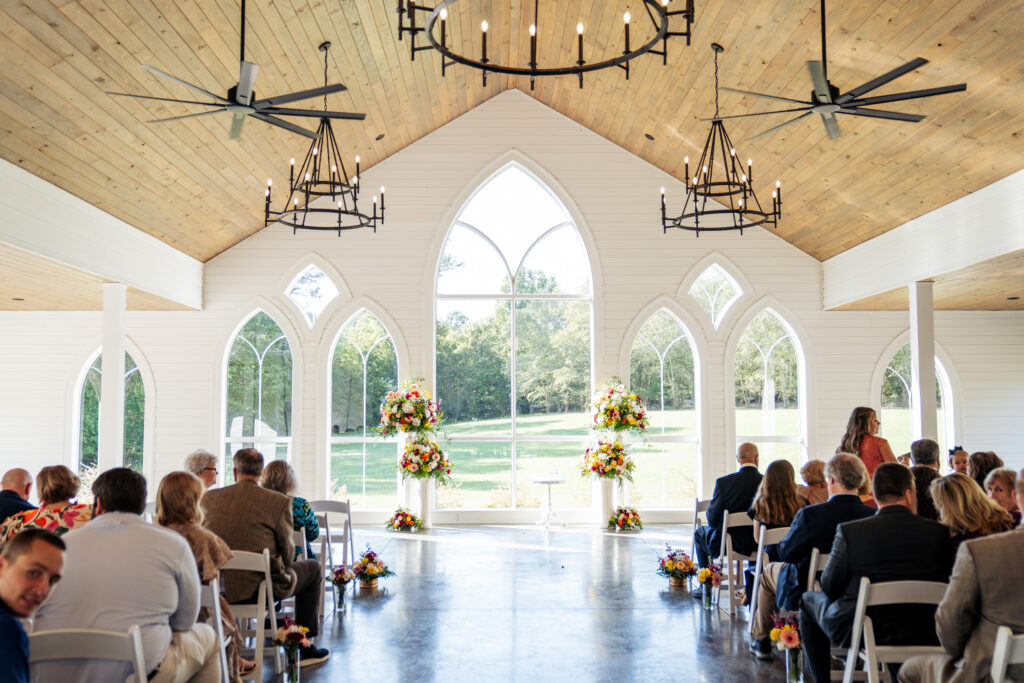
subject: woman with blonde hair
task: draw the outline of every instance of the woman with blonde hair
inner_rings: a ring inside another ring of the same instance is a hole
[[[1017,482],[1017,473],[1011,468],[998,468],[989,472],[985,479],[985,490],[989,496],[1002,507],[1008,511],[1016,524],[1021,523],[1022,513],[1013,495]]]
[[[963,541],[1011,530],[1014,524],[1010,513],[989,497],[984,492],[970,476],[954,473],[945,477],[941,477],[932,482],[930,489],[933,502],[939,514],[939,521],[950,529],[954,553]]]
[[[866,467],[869,479],[873,476],[874,470],[881,464],[885,462],[898,462],[887,441],[877,436],[881,423],[874,409],[867,407],[857,407],[852,412],[847,425],[846,431],[836,452],[845,452],[855,454],[862,460]]]
[[[319,537],[319,525],[307,499],[293,495],[298,486],[293,469],[290,464],[282,460],[274,460],[265,467],[259,484],[264,488],[284,494],[292,500],[293,526],[295,531],[304,530],[307,548],[307,557],[311,559],[317,558],[311,546],[312,541]],[[296,547],[296,559],[301,553],[301,549]]]
[[[41,505],[36,509],[22,511],[6,519],[0,528],[0,547],[20,531],[30,528],[43,528],[61,536],[72,529],[80,527],[92,519],[91,507],[83,503],[72,503],[79,493],[81,481],[70,469],[63,465],[45,467],[38,473],[36,483]]]
[[[800,475],[806,485],[798,486],[798,493],[811,504],[825,502],[829,496],[824,472],[825,464],[823,460],[811,459],[800,468]]]
[[[219,569],[234,556],[225,542],[218,536],[202,527],[203,513],[199,503],[206,488],[198,476],[188,472],[179,471],[168,473],[160,483],[157,493],[155,523],[177,532],[186,539],[194,555],[201,582],[205,585],[218,576]],[[244,644],[238,632],[235,620],[225,599],[221,595],[220,600],[222,629],[230,639],[226,652],[231,681],[239,680],[239,675],[251,672],[255,667],[255,661],[243,660],[239,654]],[[198,617],[203,621],[208,617],[204,608]]]

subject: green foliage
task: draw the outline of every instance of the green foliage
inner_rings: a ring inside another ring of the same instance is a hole
[[[630,390],[640,396],[649,410],[674,410],[694,407],[694,363],[692,349],[682,327],[670,314],[660,309],[645,322],[632,347],[630,359]],[[662,358],[664,362],[664,385],[662,381]],[[660,405],[664,390],[664,406]]]
[[[378,407],[386,394],[397,388],[397,358],[393,344],[384,326],[370,313],[363,311],[345,327],[335,348],[332,364],[332,392],[331,415],[332,434],[336,425],[338,434],[353,432],[362,433],[364,429],[372,429],[379,420]],[[366,401],[363,405],[364,376],[363,371],[365,358],[365,379]]]
[[[141,473],[143,462],[145,401],[144,386],[137,366],[133,358],[126,352],[125,357],[125,400],[123,464]],[[81,416],[79,450],[80,457],[79,468],[83,472],[88,468],[95,468],[98,463],[98,430],[102,374],[102,354],[96,359],[87,373],[80,398]]]
[[[882,408],[909,408],[911,404],[911,388],[912,384],[911,355],[910,343],[907,343],[896,352],[886,368],[882,378]],[[936,377],[936,397],[937,405],[941,407],[942,403],[941,384]]]
[[[737,293],[731,282],[717,266],[711,266],[695,281],[688,292],[706,312],[713,323],[717,327],[725,310]]]
[[[735,389],[737,406],[760,406],[765,393],[772,394],[767,400],[774,400],[776,407],[791,407],[797,403],[798,366],[795,349],[786,329],[776,317],[767,311],[762,311],[746,328],[737,347],[735,358]]]
[[[289,345],[280,328],[269,315],[260,311],[247,322],[232,344],[227,367],[227,395],[226,434],[234,436],[253,436],[256,420],[263,422],[280,437],[291,435],[292,356]],[[232,435],[232,422],[241,417],[236,433]]]

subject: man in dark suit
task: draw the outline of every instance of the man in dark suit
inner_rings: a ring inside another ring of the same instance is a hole
[[[865,576],[875,583],[901,580],[948,581],[952,564],[952,548],[948,529],[940,524],[916,515],[916,492],[910,470],[896,462],[879,465],[873,476],[873,491],[880,509],[874,516],[842,524],[838,528],[829,559],[821,577],[822,591],[804,592],[800,612],[800,629],[804,648],[806,669],[818,681],[828,681],[830,677],[830,641],[843,647],[849,644],[860,579]],[[928,605],[892,605],[869,609],[877,642],[888,644],[938,644],[934,628],[935,607]]]
[[[776,551],[781,561],[768,563],[763,568],[752,632],[751,651],[760,659],[767,660],[773,658],[769,634],[772,627],[771,614],[778,608],[791,611],[799,609],[800,598],[807,584],[811,551],[815,548],[825,554],[831,549],[839,524],[872,516],[876,510],[862,503],[857,492],[867,478],[867,470],[858,456],[840,452],[827,463],[825,470],[829,499],[825,502],[802,508],[798,511],[785,538],[778,544]]]
[[[16,468],[6,472],[0,482],[0,524],[10,516],[23,511],[35,509],[35,506],[28,502],[28,498],[32,485],[32,476],[26,469]]]
[[[263,470],[263,456],[256,449],[241,449],[233,458],[235,485],[206,491],[202,499],[205,516],[204,526],[219,536],[234,550],[262,553],[266,547],[271,552],[271,577],[275,601],[295,595],[295,621],[308,629],[310,638],[318,634],[320,585],[323,581],[318,562],[314,560],[293,561],[295,550],[293,539],[292,500],[285,495],[260,487],[258,483]],[[228,602],[255,602],[261,577],[251,572],[228,572],[224,576],[224,595]],[[312,646],[300,648],[300,665],[304,666],[326,660],[329,651]]]
[[[706,568],[711,557],[718,557],[720,549],[722,521],[726,513],[745,512],[749,509],[763,475],[757,470],[759,453],[757,447],[750,443],[744,443],[739,446],[736,457],[740,467],[739,471],[719,478],[716,483],[708,512],[708,525],[695,529],[695,542],[698,565]],[[751,526],[729,531],[735,552],[749,554],[756,551],[757,543],[754,539]]]

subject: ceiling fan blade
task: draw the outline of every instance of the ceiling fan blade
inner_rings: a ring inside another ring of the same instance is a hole
[[[269,106],[273,106],[290,103],[323,95],[330,94],[347,90],[347,87],[341,84],[333,84],[328,86],[290,93],[272,97],[250,103],[250,106],[260,109]]]
[[[253,63],[242,61],[240,65],[239,79],[236,91],[236,99],[238,103],[248,106],[252,97],[255,79],[258,72],[258,66]]]
[[[143,95],[105,91],[106,94],[117,96],[121,96],[142,99],[188,104],[223,108],[224,104],[217,102],[207,102],[193,101]]]
[[[170,80],[224,103],[230,103],[230,101],[223,97],[208,91],[200,87],[187,82],[180,79],[149,65],[142,65],[142,68],[154,74]]]
[[[258,112],[253,112],[250,116],[290,131],[307,137],[313,139],[317,137],[315,133],[282,119],[271,116]]]
[[[844,104],[871,90],[875,89],[923,65],[928,63],[928,59],[918,58],[843,94],[834,101],[838,104]]]
[[[222,112],[225,109],[221,108],[221,109],[202,112],[152,120],[147,121],[150,123],[164,122],[199,117]]]
[[[966,90],[966,84],[960,84],[907,92],[866,98],[854,100],[845,103],[845,106],[864,106],[927,97]]]
[[[233,115],[229,136],[230,140],[236,140],[240,139],[242,132],[246,116],[247,115],[237,113]]]
[[[721,87],[720,90],[739,94],[752,96],[772,100],[797,104],[811,104],[800,100],[747,91],[726,87]]]
[[[774,127],[766,130],[759,134],[748,139],[750,141],[766,136],[794,123],[810,115],[810,110],[808,112]]]
[[[782,110],[778,110],[761,112],[717,117],[717,119],[728,119],[748,117],[784,113],[790,113],[800,111],[805,111],[810,109],[812,105],[809,104],[803,107]],[[715,118],[705,118],[700,121],[710,121],[715,120]]]
[[[340,119],[363,120],[367,117],[365,113],[357,113],[326,111],[321,111],[305,109],[296,109],[277,107],[265,107],[258,110],[262,113],[277,115],[297,116]]]
[[[818,103],[832,103],[832,96],[830,88],[824,72],[822,62],[814,61],[808,61],[807,64],[814,90],[814,95]]]
[[[848,114],[867,117],[878,118],[911,122],[919,122],[926,117],[922,115],[871,109],[851,108],[841,108],[838,113]]]
[[[837,120],[836,119],[834,113],[829,113],[820,115],[829,138],[832,139],[838,139],[841,135]]]

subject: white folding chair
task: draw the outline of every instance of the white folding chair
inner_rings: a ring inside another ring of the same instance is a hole
[[[743,585],[742,578],[742,561],[756,562],[756,551],[748,555],[744,555],[733,550],[731,535],[728,533],[729,529],[734,529],[746,527],[753,528],[753,520],[744,512],[727,512],[723,517],[721,536],[721,542],[720,557],[725,574],[723,578],[728,579],[729,611],[730,616],[735,616],[737,603],[736,590]],[[719,605],[721,588],[719,588]]]
[[[239,628],[239,632],[243,639],[253,638],[256,666],[252,672],[241,677],[262,681],[263,656],[266,638],[272,638],[278,629],[274,605],[270,567],[270,556],[269,549],[265,549],[260,553],[233,550],[234,557],[221,567],[223,582],[223,571],[228,570],[250,571],[264,574],[257,593],[257,602],[253,604],[232,603],[231,609]],[[272,646],[275,663],[275,673],[281,674],[283,667],[281,654],[278,648]],[[268,618],[271,625],[270,634],[265,630],[265,622]]]
[[[692,560],[696,561],[697,556],[696,551],[696,530],[701,526],[707,524],[707,511],[711,503],[710,499],[705,500],[695,499],[695,507],[693,527],[693,533],[691,539],[691,551],[690,556]]]
[[[807,591],[821,591],[819,579],[820,575],[830,558],[830,554],[822,553],[815,547],[812,550],[810,557],[807,584]]]
[[[146,683],[148,673],[145,669],[144,655],[139,625],[134,625],[126,633],[87,629],[64,629],[35,632],[29,635],[30,664],[48,661],[75,659],[100,659],[127,662],[132,665],[133,673],[125,680],[137,683]]]
[[[223,632],[222,615],[220,607],[220,597],[219,580],[215,577],[209,584],[201,586],[200,606],[209,609],[209,617],[206,623],[214,628],[219,646],[219,658],[222,681],[229,682],[229,676],[226,652],[226,648],[230,640]]]
[[[755,621],[754,616],[757,612],[757,602],[762,573],[768,561],[766,550],[767,546],[779,543],[788,534],[790,526],[768,529],[762,525],[760,529],[760,534],[756,558],[754,581],[749,603],[749,612],[751,616],[748,622],[748,630],[752,633]]]
[[[1011,679],[1007,678],[1007,669],[1010,664],[1024,664],[1024,634],[1015,636],[1009,627],[1000,626],[997,631],[990,672],[993,683],[1012,683]]]
[[[298,557],[295,559],[300,559],[302,560],[309,559],[308,555],[306,538],[305,535],[305,529],[301,529],[293,531],[293,543],[298,550]]]
[[[871,618],[865,614],[868,607],[896,604],[927,604],[938,605],[944,597],[948,584],[940,582],[918,581],[897,581],[872,584],[866,576],[861,578],[851,635],[851,642],[847,656],[843,681],[853,681],[857,662],[864,659],[868,683],[880,683],[880,673],[887,680],[892,681],[886,665],[890,663],[901,663],[914,656],[945,653],[941,646],[912,645],[880,645],[876,644]],[[863,639],[864,648],[860,645]]]
[[[349,567],[354,561],[354,543],[352,531],[350,501],[319,500],[310,502],[310,507],[316,515],[321,528],[320,539],[321,546],[319,559],[323,580],[319,610],[319,616],[322,624],[324,616],[325,598],[327,586],[331,585],[328,578],[336,565],[333,556],[333,546],[339,542],[342,546],[342,566]],[[344,515],[344,521],[336,519],[332,524],[331,515]],[[335,588],[334,599],[336,603],[343,598]]]

